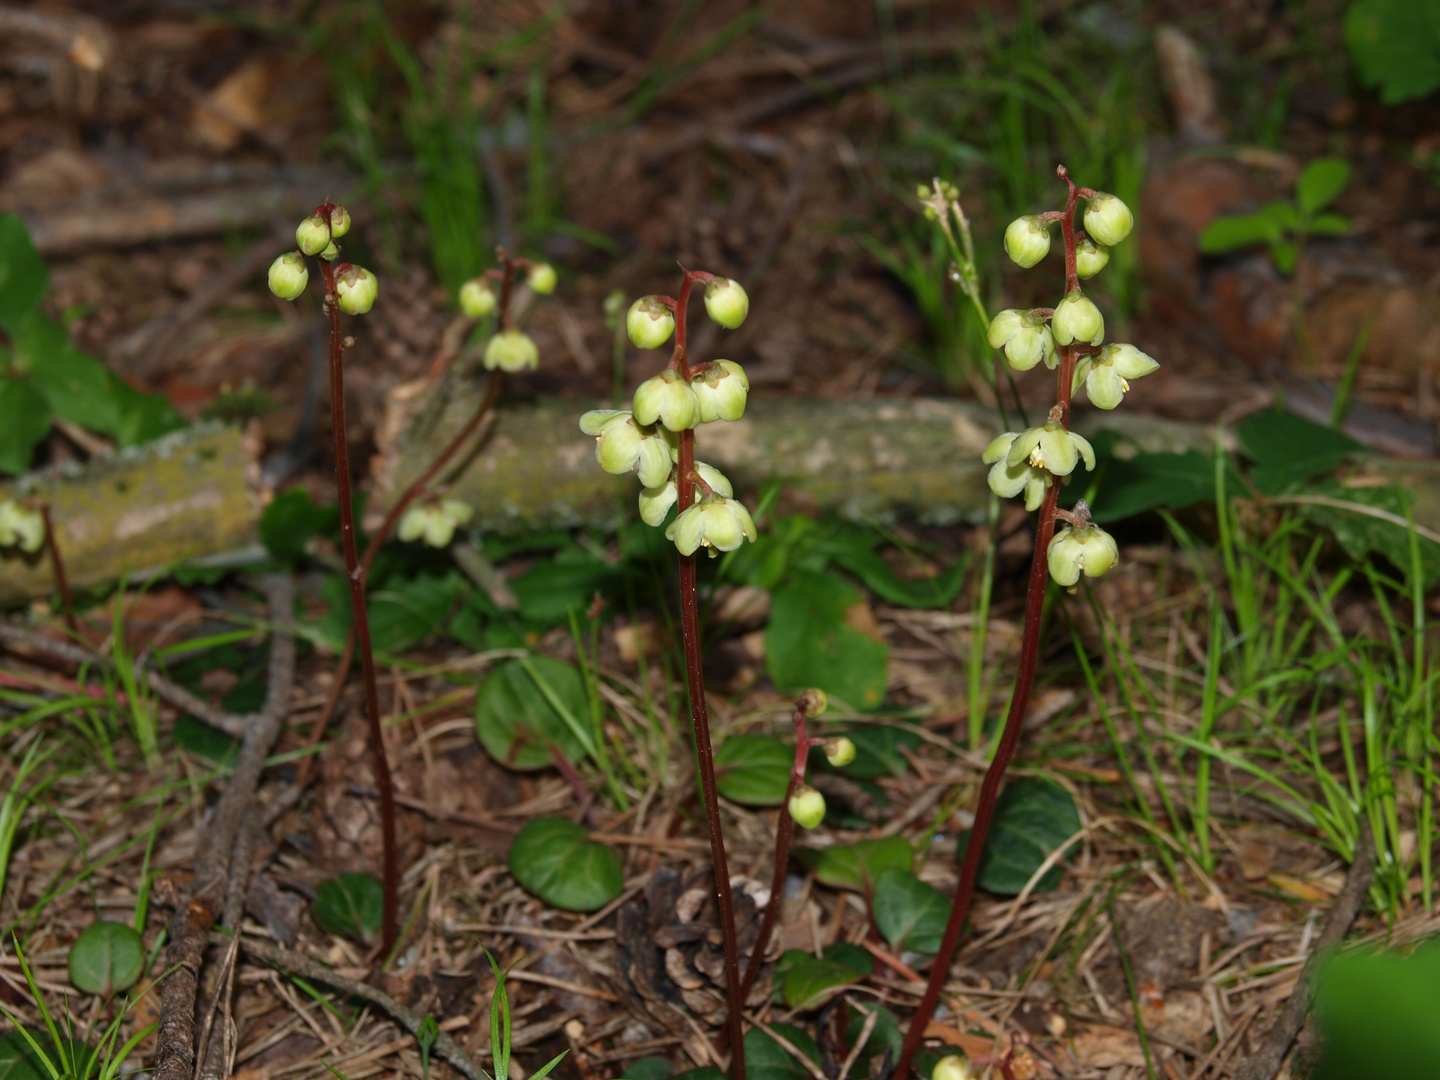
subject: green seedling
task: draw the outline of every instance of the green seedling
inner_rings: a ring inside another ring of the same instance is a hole
[[[1350,220],[1339,214],[1325,210],[1348,186],[1351,170],[1348,163],[1338,158],[1322,158],[1311,162],[1301,173],[1296,184],[1293,201],[1273,201],[1254,213],[1221,217],[1210,224],[1199,236],[1199,248],[1205,254],[1218,255],[1265,245],[1277,270],[1288,278],[1293,272],[1307,238],[1344,235],[1350,228]]]

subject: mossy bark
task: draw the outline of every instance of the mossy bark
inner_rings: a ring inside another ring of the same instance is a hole
[[[0,499],[25,497],[48,502],[71,587],[82,590],[126,577],[135,580],[187,560],[235,548],[254,539],[259,507],[247,477],[253,472],[252,456],[240,429],[208,425],[173,434],[146,446],[96,458],[82,466],[65,465],[33,473],[0,485]],[[42,551],[30,556],[10,548],[0,549],[0,606],[52,594],[55,584],[51,568]]]

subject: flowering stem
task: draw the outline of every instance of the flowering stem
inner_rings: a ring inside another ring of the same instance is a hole
[[[373,652],[370,637],[364,575],[357,554],[344,413],[344,388],[339,306],[336,301],[335,270],[329,262],[320,260],[326,286],[325,308],[330,322],[329,362],[332,426],[342,542],[352,603],[352,629],[361,659],[373,762],[381,812],[383,910],[381,956],[389,956],[394,950],[398,923],[398,874],[393,783],[384,746]]]
[[[1047,553],[1055,528],[1059,487],[1058,482],[1047,489],[1039,511],[1031,570],[1028,584],[1019,665],[1006,721],[994,756],[984,776],[949,918],[921,1001],[914,1014],[893,1074],[896,1080],[906,1080],[947,977],[972,900],[980,864],[1003,778],[1016,752],[1037,666],[1044,600],[1049,578]],[[1069,194],[1060,222],[1065,245],[1067,294],[1078,288],[1074,215],[1079,197],[1085,189],[1077,189],[1061,166],[1059,174],[1068,184]],[[1078,355],[1075,345],[1059,347],[1057,406],[1052,414],[1068,426],[1073,376]]]
[[[738,943],[727,860],[723,836],[703,674],[698,604],[696,560],[694,555],[678,555],[679,594],[683,643],[698,765],[707,821],[724,950],[728,1005],[728,1030],[732,1053],[731,1080],[745,1080],[742,1016],[744,997],[741,991]],[[686,355],[686,309],[693,283],[710,277],[686,270],[675,306],[676,333],[671,363],[687,381],[690,373]],[[678,510],[684,513],[694,502],[694,487],[682,480],[694,471],[694,429],[678,432]]]
[[[51,563],[57,589],[60,595],[63,614],[67,627],[73,636],[79,637],[79,628],[75,612],[74,600],[68,582],[52,521],[51,508],[49,502],[42,502],[39,507],[39,512],[42,518],[46,551]]]
[[[441,451],[431,463],[404,491],[396,501],[377,530],[369,539],[360,563],[361,583],[366,583],[375,559],[406,510],[428,487],[432,480],[471,438],[495,404],[503,384],[503,373],[496,369],[491,375],[485,398],[467,423]],[[337,665],[325,703],[309,737],[307,749],[313,749],[322,740],[335,711],[353,662],[356,639],[353,624],[348,633],[343,652]],[[313,754],[303,758],[297,772],[296,787],[302,789],[308,784],[315,760]]]
[[[771,891],[741,985],[740,994],[742,1001],[747,1000],[763,964],[764,956],[783,898],[787,867],[794,822],[789,810],[789,801],[804,782],[806,760],[812,741],[808,738],[805,727],[806,714],[803,707],[797,707],[792,718],[797,730],[796,754],[795,763],[791,771],[785,795],[779,810]]]

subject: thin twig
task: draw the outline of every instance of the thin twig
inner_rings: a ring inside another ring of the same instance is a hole
[[[242,938],[240,944],[242,949],[254,957],[292,974],[330,986],[347,994],[375,1005],[393,1018],[412,1035],[425,1019],[373,986],[343,977],[326,966],[299,953],[250,938]],[[488,1080],[490,1079],[443,1029],[435,1039],[434,1052],[447,1060],[469,1080]],[[229,935],[211,934],[211,940],[218,944],[229,944]]]
[[[1340,942],[1357,916],[1367,894],[1373,873],[1373,862],[1369,821],[1361,816],[1361,833],[1357,841],[1355,857],[1322,931],[1306,961],[1295,989],[1281,1014],[1264,1038],[1260,1047],[1238,1070],[1235,1080],[1273,1080],[1303,1024],[1312,1002],[1319,959],[1327,950]]]

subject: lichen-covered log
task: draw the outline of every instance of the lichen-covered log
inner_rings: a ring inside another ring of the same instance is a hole
[[[0,498],[27,497],[47,501],[72,587],[83,588],[139,576],[194,558],[233,549],[254,539],[259,507],[247,478],[255,469],[243,432],[236,428],[208,425],[175,433],[146,446],[99,457],[81,466],[68,463],[0,484]],[[29,557],[9,548],[0,550],[0,604],[8,605],[55,591],[51,569],[42,552]]]
[[[983,518],[988,494],[980,454],[1002,427],[994,411],[970,403],[937,399],[840,401],[788,398],[754,398],[741,421],[703,425],[697,434],[697,457],[723,470],[741,490],[753,491],[766,481],[779,480],[806,505],[853,519],[887,521],[904,518],[939,524]],[[470,453],[453,479],[451,494],[475,506],[477,527],[488,532],[512,532],[523,528],[586,526],[608,528],[635,514],[636,479],[605,475],[594,461],[594,439],[579,432],[579,415],[602,402],[548,399],[531,403],[505,402],[479,453]],[[378,474],[377,516],[467,422],[483,396],[484,385],[448,387],[419,404],[408,430],[387,447]],[[1104,425],[1152,452],[1209,448],[1215,436],[1211,427],[1115,414],[1079,418],[1080,431]]]

